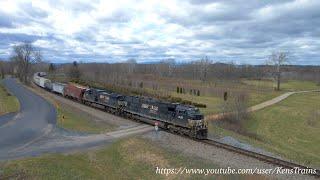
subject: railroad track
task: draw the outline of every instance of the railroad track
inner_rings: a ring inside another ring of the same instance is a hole
[[[226,150],[234,152],[248,156],[274,165],[280,166],[284,168],[291,169],[297,168],[304,169],[315,169],[309,167],[291,162],[287,161],[281,159],[266,155],[251,151],[240,148],[230,145],[213,140],[209,139],[205,140],[196,140],[199,142],[210,145],[213,145],[220,148],[226,149]],[[315,168],[316,172],[315,174],[305,174],[307,175],[316,176],[314,177],[320,178],[320,170]]]

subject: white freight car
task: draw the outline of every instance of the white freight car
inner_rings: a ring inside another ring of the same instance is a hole
[[[52,82],[48,79],[42,77],[38,78],[40,79],[39,84],[40,87],[45,88],[45,84],[47,83],[51,83]]]
[[[38,73],[35,73],[33,77],[34,83],[39,86],[40,86],[40,76],[39,78]]]
[[[59,94],[63,95],[64,91],[64,88],[66,84],[60,83],[52,83],[52,91]]]

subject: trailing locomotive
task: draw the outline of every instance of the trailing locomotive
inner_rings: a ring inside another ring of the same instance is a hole
[[[200,113],[199,109],[193,106],[167,102],[152,98],[137,96],[126,96],[105,90],[84,87],[76,84],[70,83],[66,85],[59,83],[51,83],[51,81],[44,78],[47,85],[39,86],[48,90],[62,95],[65,97],[76,100],[84,104],[96,107],[117,115],[151,124],[157,123],[160,128],[167,129],[171,132],[191,136],[189,137],[200,139],[207,139],[207,125],[204,120],[204,116]],[[34,76],[34,81],[37,85],[40,81],[40,73],[36,73]]]

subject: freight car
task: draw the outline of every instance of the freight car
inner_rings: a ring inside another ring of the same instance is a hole
[[[63,95],[64,93],[64,88],[66,85],[67,84],[59,83],[52,83],[52,92],[53,92],[57,94]]]
[[[87,88],[86,87],[71,83],[67,84],[64,88],[63,96],[71,99],[74,99],[81,102],[83,97],[83,95]]]
[[[39,73],[35,73],[33,77],[33,80],[36,85],[40,86],[40,78],[38,74]]]
[[[35,73],[33,79],[34,77],[34,83],[39,86],[43,88],[51,88],[50,87],[51,82],[50,80],[40,76],[41,73]],[[47,84],[47,87],[46,86]]]
[[[52,91],[52,84],[50,80],[46,81],[45,80],[44,85],[45,89],[49,91]]]

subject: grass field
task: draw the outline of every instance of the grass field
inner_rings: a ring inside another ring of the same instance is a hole
[[[290,81],[286,82],[283,82],[281,91],[272,91],[274,90],[266,91],[259,91],[253,90],[248,93],[249,98],[248,103],[249,106],[253,106],[271,99],[281,95],[282,94],[287,91],[312,90],[316,89],[320,89],[320,85],[319,87],[315,82],[307,81]],[[199,103],[207,104],[207,108],[200,108],[202,112],[206,115],[213,114],[221,112],[221,110],[220,106],[223,101],[223,97],[209,96],[194,96],[187,94],[179,94],[174,92],[171,96],[177,97]],[[258,87],[258,88],[269,87],[273,87],[274,83],[275,82],[269,81],[246,80],[244,82],[247,84]],[[246,87],[249,88],[251,87]]]
[[[318,86],[316,82],[308,81],[288,80],[290,81],[285,81],[280,84],[281,91],[293,91],[306,90],[310,90],[319,89],[320,87],[320,86]],[[261,88],[272,88],[272,89],[276,87],[276,82],[269,80],[260,80],[262,81],[256,80],[243,80],[242,82],[248,85],[255,86]]]
[[[320,167],[320,93],[306,93],[304,94],[298,94],[291,96],[287,99],[275,105],[253,113],[250,119],[246,122],[245,127],[248,132],[256,134],[259,138],[259,140],[255,140],[218,127],[213,124],[210,125],[209,131],[223,135],[228,135],[236,137],[245,141],[267,149],[267,150],[304,164]]]
[[[66,129],[79,132],[92,133],[101,133],[110,131],[114,129],[114,126],[108,123],[99,121],[94,121],[92,116],[91,116],[87,114],[76,110],[68,106],[57,103],[57,113],[58,117],[57,121],[57,125]]]
[[[200,179],[212,179],[212,176],[196,175],[190,175],[186,174],[182,175],[172,175],[168,176],[156,174],[156,168],[178,168],[182,167],[193,168],[219,168],[215,165],[210,163],[205,160],[189,157],[178,152],[164,149],[153,143],[143,139],[137,138],[130,138],[122,140],[98,150],[91,150],[87,152],[66,155],[62,154],[52,154],[39,157],[29,158],[21,160],[16,160],[0,164],[0,168],[3,174],[2,177],[10,176],[19,177],[16,179],[102,179]],[[235,178],[235,176],[228,176],[215,176],[215,178],[224,179]],[[245,176],[241,179],[247,179],[248,176]]]
[[[0,86],[0,115],[2,115],[11,112],[15,112],[19,111],[19,106],[20,108],[19,102],[16,97],[11,95],[5,88],[1,83]]]

